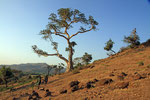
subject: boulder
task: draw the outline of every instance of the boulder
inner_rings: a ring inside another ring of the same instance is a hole
[[[47,89],[45,95],[45,97],[50,96],[51,96],[51,91],[50,93],[49,89]]]
[[[110,84],[112,81],[113,83],[113,80],[109,78],[105,78],[100,80],[95,84],[99,85],[103,85]]]
[[[73,81],[71,82],[70,82],[69,86],[71,87],[75,87],[74,86],[79,84],[81,82],[77,81]]]
[[[67,90],[66,89],[62,89],[61,91],[60,89],[60,94],[68,93],[67,92]]]

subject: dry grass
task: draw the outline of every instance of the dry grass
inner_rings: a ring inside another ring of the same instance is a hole
[[[51,99],[54,100],[82,100],[86,99],[93,100],[149,100],[150,96],[150,66],[149,68],[150,61],[149,56],[150,58],[150,47],[145,48],[143,47],[138,47],[140,48],[133,49],[129,49],[117,54],[107,58],[106,59],[98,60],[91,64],[89,64],[95,67],[91,68],[87,68],[79,71],[81,72],[77,74],[73,74],[72,72],[54,76],[55,77],[49,77],[49,83],[46,85],[40,85],[46,89],[49,89],[52,93]],[[96,86],[93,88],[88,89],[86,88],[78,90],[78,91],[61,94],[58,92],[62,89],[68,89],[68,86],[71,81],[78,80],[79,82],[84,84],[91,80],[96,79],[100,80],[105,78],[110,78],[114,81],[113,82],[109,84],[100,86]],[[21,94],[29,93],[29,95],[32,91],[32,87],[27,89],[23,89],[16,91],[12,92],[14,93],[6,92],[0,93],[0,98],[3,100],[12,100],[13,97],[17,97],[21,99],[22,100],[27,100],[28,97],[20,97]],[[119,82],[129,82],[129,86],[127,88],[123,89],[114,88],[115,84]],[[42,98],[42,100],[49,100],[49,97],[44,97],[45,93],[45,91],[41,91],[36,88],[35,86],[34,90],[37,91]],[[119,80],[117,76],[120,76],[122,72],[126,73],[127,75],[126,77],[125,75],[123,80]],[[138,62],[140,62],[141,60],[144,64],[141,66],[139,66]],[[113,73],[114,77],[109,75]]]

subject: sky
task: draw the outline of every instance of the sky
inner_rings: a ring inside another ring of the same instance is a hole
[[[36,45],[40,48],[51,53],[55,53],[50,43],[42,39],[39,33],[41,30],[45,29],[45,27],[48,23],[48,18],[51,13],[57,13],[57,10],[61,8],[66,8],[77,9],[84,13],[87,17],[91,14],[98,23],[99,21],[98,30],[96,31],[92,31],[84,34],[80,34],[72,39],[78,44],[75,48],[75,52],[74,57],[80,57],[86,52],[92,54],[93,60],[102,59],[107,57],[107,51],[104,50],[105,43],[111,38],[115,43],[113,49],[117,52],[122,47],[128,45],[122,42],[124,36],[129,36],[133,29],[136,28],[138,34],[140,38],[140,42],[143,42],[150,38],[150,0],[0,0],[0,64],[10,64],[33,63],[38,63],[57,64],[63,61],[56,57],[55,56],[51,57],[40,57],[34,53],[31,47],[32,45]],[[58,37],[54,37],[55,41],[59,43],[59,52],[63,54],[66,58],[68,53],[64,51],[66,46],[66,41]],[[72,32],[77,31],[72,29]]]

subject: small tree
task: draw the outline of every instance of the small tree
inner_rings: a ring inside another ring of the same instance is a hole
[[[10,68],[6,68],[4,65],[0,70],[0,76],[1,78],[4,82],[7,88],[8,79],[13,77],[14,76],[11,69]]]
[[[124,42],[129,44],[129,47],[133,48],[139,45],[140,45],[139,39],[140,40],[139,36],[137,35],[136,28],[132,31],[132,32],[130,36],[126,37],[125,35],[123,42],[124,40]]]
[[[62,63],[59,63],[57,67],[58,67],[58,72],[60,75],[61,70],[65,68],[63,67],[66,66]]]
[[[86,65],[90,63],[88,62],[91,62],[92,58],[92,55],[85,52],[85,53],[82,58],[83,62],[85,62]]]
[[[54,69],[54,71],[57,66],[58,65],[56,65],[47,65],[46,69],[47,67],[47,74],[49,77],[50,71]]]
[[[72,60],[74,52],[73,46],[75,46],[75,42],[71,41],[72,38],[80,34],[90,32],[88,31],[96,30],[96,26],[98,25],[98,22],[94,20],[95,19],[91,16],[88,17],[90,18],[86,18],[84,13],[82,13],[78,10],[77,9],[73,10],[69,8],[60,8],[62,9],[58,9],[58,14],[57,14],[51,13],[49,19],[50,21],[46,27],[46,29],[42,30],[40,33],[43,37],[46,40],[50,40],[54,49],[57,52],[53,54],[49,54],[49,53],[42,50],[37,47],[36,45],[32,46],[33,49],[36,54],[48,57],[46,56],[55,56],[59,57],[62,60],[66,62],[67,66],[66,71],[67,72],[71,71],[73,68],[73,62]],[[61,37],[67,41],[67,44],[66,51],[68,51],[68,58],[65,57],[59,52],[58,47],[58,43],[53,41],[52,39],[52,35],[58,36]],[[75,24],[81,28],[76,32],[71,34],[69,33],[70,29],[72,29]],[[58,18],[57,16],[58,15]]]
[[[84,63],[84,62],[82,58],[83,57],[78,57],[74,58],[73,62],[74,68],[80,67],[85,64]]]
[[[112,53],[117,53],[113,50],[112,50],[114,42],[110,39],[105,43],[106,45],[104,48],[104,50],[114,52]]]
[[[46,69],[47,67],[47,74],[49,77],[49,74],[53,67],[51,65],[47,65]]]

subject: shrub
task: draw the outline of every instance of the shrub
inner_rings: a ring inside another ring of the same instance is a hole
[[[148,67],[146,68],[150,68],[150,64],[146,66]]]
[[[145,64],[143,63],[145,62],[142,61],[138,62],[139,67],[140,66],[143,66]]]
[[[123,41],[126,43],[128,43],[130,48],[133,48],[139,45],[140,45],[139,39],[140,40],[139,36],[135,33],[138,33],[136,31],[136,27],[132,32],[130,36],[127,37],[125,36]]]

